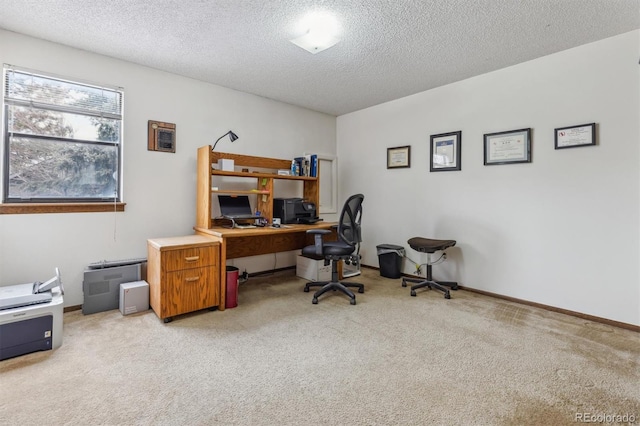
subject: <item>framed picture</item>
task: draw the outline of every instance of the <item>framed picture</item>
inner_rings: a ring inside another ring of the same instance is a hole
[[[430,136],[430,172],[443,171],[457,171],[461,170],[461,131],[445,133]]]
[[[560,128],[555,128],[555,149],[571,148],[585,146],[596,145],[596,127],[594,123],[580,125]]]
[[[400,147],[387,148],[387,168],[406,168],[410,167],[410,146],[404,146]]]
[[[495,165],[521,163],[527,163],[531,162],[531,128],[486,134],[484,134],[484,165]]]
[[[155,151],[175,153],[176,151],[176,125],[173,123],[167,123],[158,121],[148,120],[148,151]]]

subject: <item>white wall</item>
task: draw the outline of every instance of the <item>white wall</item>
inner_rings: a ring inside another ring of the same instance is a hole
[[[365,193],[363,221],[363,263],[378,266],[376,244],[389,243],[405,246],[409,257],[422,263],[426,260],[407,246],[406,240],[415,236],[458,240],[456,248],[449,250],[449,260],[433,268],[435,278],[457,280],[465,286],[640,326],[640,218],[639,211],[640,189],[640,134],[639,31],[635,31],[339,117],[337,131],[339,166],[340,200],[353,193]],[[532,163],[494,166],[483,166],[483,134],[532,127]],[[462,171],[429,173],[429,135],[462,130]],[[597,122],[598,146],[554,150],[554,128],[589,123]],[[386,148],[411,144],[411,168],[386,170]],[[405,262],[405,272],[414,273],[411,263]]]
[[[221,140],[216,149],[220,151],[281,158],[294,158],[305,151],[336,155],[336,121],[335,117],[236,91],[52,43],[0,30],[0,62],[94,82],[125,87],[124,146],[124,200],[127,204],[125,213],[101,213],[0,215],[0,286],[46,279],[53,275],[55,266],[60,267],[66,291],[65,306],[80,305],[83,300],[82,286],[83,270],[87,264],[101,260],[146,257],[146,240],[150,238],[192,234],[195,220],[196,152],[199,146],[210,144],[231,129],[241,138],[232,144],[228,139]],[[147,151],[147,120],[176,123],[177,149],[176,154]],[[268,270],[273,267],[291,266],[295,256],[285,253],[240,260],[249,272]]]

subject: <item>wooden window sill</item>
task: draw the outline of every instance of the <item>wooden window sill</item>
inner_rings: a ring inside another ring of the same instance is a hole
[[[20,203],[0,204],[0,214],[29,214],[52,213],[68,213],[91,212],[124,212],[126,203],[119,202],[117,203]]]

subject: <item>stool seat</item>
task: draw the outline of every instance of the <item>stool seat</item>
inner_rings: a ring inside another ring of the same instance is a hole
[[[407,241],[411,248],[417,251],[427,253],[432,253],[443,250],[447,248],[452,247],[456,245],[456,240],[445,240],[433,239],[418,237],[414,237]]]

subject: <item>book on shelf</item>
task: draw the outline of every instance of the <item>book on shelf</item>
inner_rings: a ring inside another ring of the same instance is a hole
[[[306,154],[305,157],[308,164],[307,172],[306,176],[313,177],[317,177],[318,165],[318,156],[315,154]]]
[[[318,157],[316,154],[312,154],[311,157],[311,169],[310,176],[313,177],[318,177]]]
[[[318,156],[315,154],[306,154],[301,157],[295,157],[293,161],[292,170],[292,174],[299,176],[318,177]]]
[[[310,159],[305,157],[303,167],[303,171],[302,176],[309,176],[310,168]]]
[[[304,176],[304,169],[305,157],[296,157],[294,158],[295,166],[295,175],[298,176]]]

